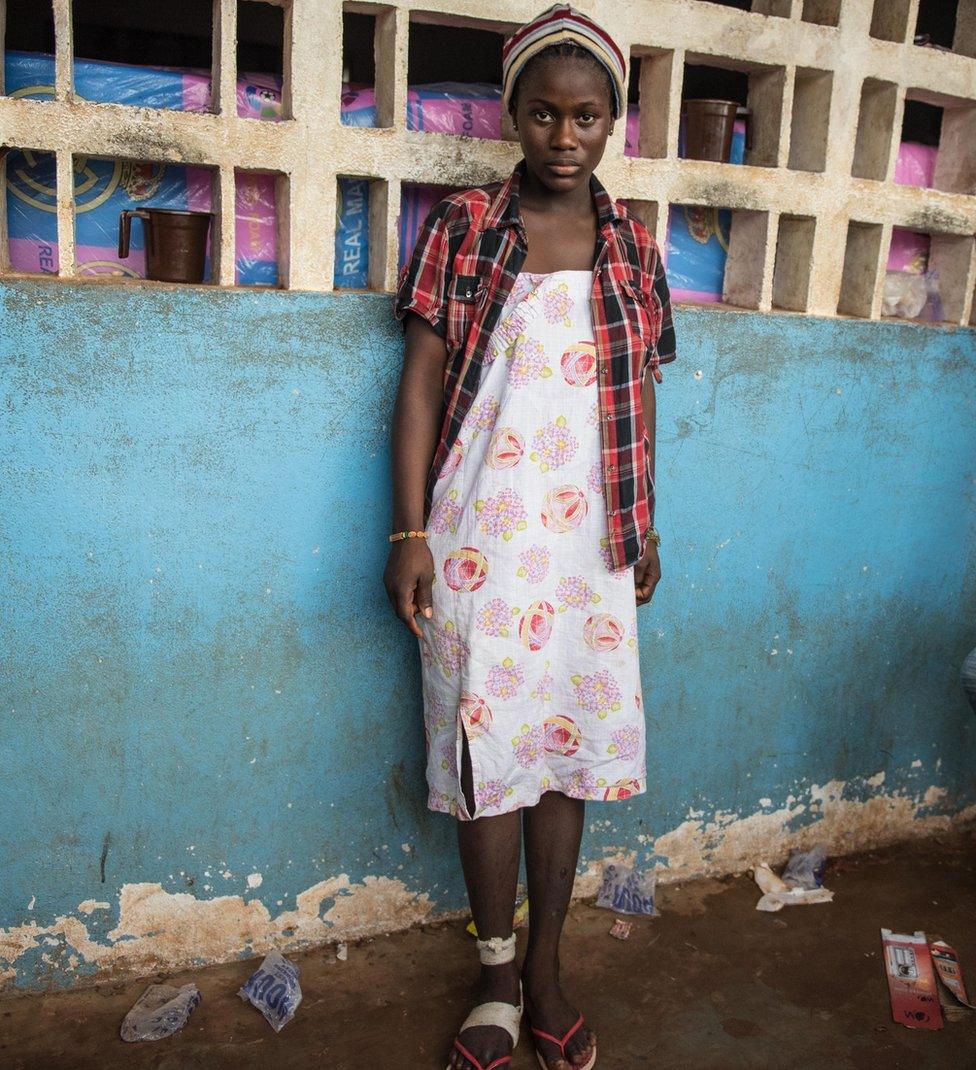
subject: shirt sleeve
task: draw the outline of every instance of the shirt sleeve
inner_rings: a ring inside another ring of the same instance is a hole
[[[426,320],[438,335],[445,338],[447,323],[447,298],[451,259],[445,213],[448,206],[443,200],[431,209],[422,225],[409,261],[401,270],[394,300],[394,317],[405,327],[407,312],[414,312]]]
[[[662,257],[658,251],[655,268],[653,286],[654,292],[661,305],[662,312],[661,331],[657,344],[655,354],[650,360],[655,366],[675,360],[677,355],[670,294]]]

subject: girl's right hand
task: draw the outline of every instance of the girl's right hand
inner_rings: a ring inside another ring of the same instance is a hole
[[[395,612],[418,638],[422,638],[422,632],[415,618],[416,613],[422,613],[427,618],[432,617],[432,586],[435,570],[433,558],[425,539],[421,537],[410,537],[392,543],[383,579],[387,594]]]

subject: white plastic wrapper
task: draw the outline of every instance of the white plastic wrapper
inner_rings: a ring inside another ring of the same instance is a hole
[[[237,992],[240,997],[259,1009],[274,1030],[278,1032],[293,1018],[302,998],[299,982],[299,968],[275,950],[271,950],[265,958],[259,968]]]
[[[154,1041],[170,1036],[183,1028],[192,1012],[201,1001],[201,994],[194,984],[186,984],[178,988],[165,984],[153,984],[146,989],[127,1014],[121,1026],[120,1033],[122,1040],[127,1042]]]

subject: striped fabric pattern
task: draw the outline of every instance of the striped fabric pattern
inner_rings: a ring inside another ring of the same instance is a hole
[[[503,78],[502,106],[507,109],[515,81],[526,63],[541,50],[551,45],[566,41],[577,44],[589,51],[607,70],[611,77],[615,94],[614,115],[619,118],[622,113],[626,96],[625,70],[626,66],[624,56],[609,34],[592,20],[568,4],[557,3],[518,30],[503,46],[502,64]]]

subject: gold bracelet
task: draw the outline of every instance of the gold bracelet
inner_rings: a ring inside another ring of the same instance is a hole
[[[647,534],[647,538],[651,540],[656,546],[660,546],[661,542],[660,534],[653,527],[648,529]]]
[[[401,531],[388,536],[390,542],[413,537],[427,537],[426,532],[422,530]]]

